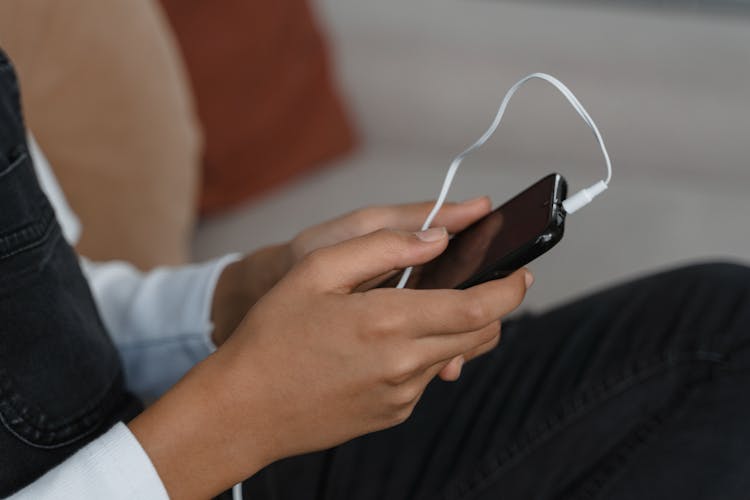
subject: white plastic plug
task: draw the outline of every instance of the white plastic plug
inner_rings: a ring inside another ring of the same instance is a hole
[[[562,206],[567,214],[572,214],[587,205],[597,196],[606,190],[608,187],[604,180],[599,182],[574,194],[563,201]]]

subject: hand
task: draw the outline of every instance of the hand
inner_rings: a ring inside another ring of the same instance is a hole
[[[256,304],[230,339],[215,353],[199,365],[171,391],[129,425],[149,455],[172,497],[208,497],[280,458],[330,447],[360,435],[395,425],[407,419],[428,383],[455,357],[478,349],[497,338],[500,318],[518,306],[525,295],[527,271],[521,270],[505,279],[492,281],[467,290],[414,290],[376,289],[365,292],[353,292],[360,284],[391,270],[424,263],[439,255],[448,244],[445,230],[433,229],[421,235],[393,230],[382,230],[310,253]]]
[[[385,228],[409,231],[418,231],[434,205],[434,200],[411,204],[369,207],[357,210],[337,218],[309,228],[298,234],[289,244],[293,261],[297,262],[314,250],[332,245]],[[491,211],[491,202],[488,197],[483,196],[459,203],[447,202],[442,206],[433,223],[432,227],[445,227],[449,233],[457,233]]]
[[[250,308],[288,272],[292,267],[312,251],[370,233],[383,228],[399,229],[409,231],[417,231],[434,205],[434,201],[411,204],[364,208],[304,230],[290,242],[262,249],[227,267],[220,278],[215,289],[212,311],[212,320],[215,326],[212,338],[217,346],[221,345],[235,329]],[[432,226],[445,227],[451,233],[458,232],[491,211],[490,198],[480,197],[460,203],[446,203],[441,209]]]

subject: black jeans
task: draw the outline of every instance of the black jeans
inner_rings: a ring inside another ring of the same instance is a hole
[[[468,364],[457,383],[432,382],[410,420],[400,426],[354,440],[332,450],[284,460],[270,466],[245,483],[245,496],[254,500],[347,499],[448,499],[452,500],[527,499],[750,499],[750,269],[736,265],[712,264],[679,269],[619,286],[538,316],[526,316],[507,325],[499,349]]]
[[[132,418],[140,409],[140,403],[125,390],[119,357],[100,320],[86,281],[80,271],[76,255],[63,238],[52,208],[41,190],[36,178],[25,140],[25,131],[19,105],[18,86],[10,63],[0,50],[0,497],[4,497],[34,480],[120,420]]]

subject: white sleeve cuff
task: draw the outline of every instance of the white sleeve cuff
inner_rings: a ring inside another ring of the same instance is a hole
[[[118,423],[106,433],[83,448],[70,458],[47,473],[36,481],[12,496],[9,500],[76,500],[92,498],[115,500],[143,499],[148,500],[168,500],[168,494],[152,463],[138,441],[124,423]]]
[[[129,264],[122,262],[96,263],[83,259],[82,264],[104,323],[122,357],[128,387],[146,401],[156,399],[197,363],[216,349],[210,337],[213,330],[211,312],[214,292],[218,279],[227,265],[241,258],[240,254],[231,254],[208,262],[178,267],[165,267],[142,273]]]

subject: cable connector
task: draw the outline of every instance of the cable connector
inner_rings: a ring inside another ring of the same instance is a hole
[[[572,214],[588,204],[597,196],[606,190],[609,187],[605,181],[599,181],[599,182],[574,194],[563,201],[562,206],[567,214]]]

